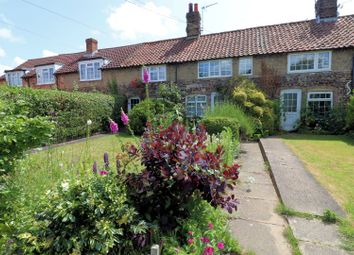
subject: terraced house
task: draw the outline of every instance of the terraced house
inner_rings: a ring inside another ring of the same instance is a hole
[[[253,80],[271,96],[283,98],[283,110],[286,117],[281,125],[285,129],[290,129],[299,118],[301,108],[309,106],[313,111],[324,112],[342,100],[346,100],[353,86],[354,38],[354,15],[338,16],[337,7],[337,0],[317,0],[315,7],[315,19],[303,21],[238,30],[205,35],[201,35],[201,19],[197,4],[190,4],[186,15],[187,25],[185,37],[112,48],[99,49],[97,40],[91,38],[86,40],[86,51],[82,52],[29,60],[12,70],[6,71],[6,80],[10,86],[26,86],[36,88],[49,88],[54,87],[64,90],[71,90],[76,86],[81,90],[96,90],[107,91],[108,82],[113,79],[117,80],[121,92],[127,96],[128,100],[127,108],[130,109],[144,97],[144,89],[139,86],[144,68],[149,71],[151,84],[155,88],[162,82],[176,82],[186,94],[185,102],[188,116],[201,115],[205,106],[214,104],[218,99],[218,88],[225,85],[233,76],[244,76]]]

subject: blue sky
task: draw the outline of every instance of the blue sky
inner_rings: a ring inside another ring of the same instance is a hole
[[[84,50],[86,37],[95,37],[99,43],[99,48],[111,47],[147,41],[185,36],[185,16],[190,0],[99,0],[63,0],[59,1],[47,0],[0,0],[0,74],[6,69],[13,68],[25,60],[60,53],[76,52]],[[198,0],[200,7],[211,4],[218,3],[204,10],[204,33],[211,33],[250,27],[310,19],[314,18],[314,0],[215,0]],[[340,7],[340,15],[354,14],[354,0],[338,0]]]

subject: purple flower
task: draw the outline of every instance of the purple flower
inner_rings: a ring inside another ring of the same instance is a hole
[[[123,123],[125,126],[128,125],[129,121],[129,118],[128,117],[122,109],[121,112],[121,119]]]
[[[104,158],[105,168],[108,168],[109,164],[109,159],[108,154],[106,151],[104,154]]]
[[[149,81],[149,73],[147,68],[144,68],[143,73],[143,77],[144,83],[148,83]]]
[[[97,163],[95,160],[92,168],[92,171],[95,173],[97,173]]]
[[[111,132],[115,134],[116,133],[118,132],[119,128],[117,123],[110,119],[109,123],[110,121],[110,126]]]
[[[217,245],[218,249],[222,250],[222,249],[226,248],[225,247],[223,242],[218,242]]]
[[[203,255],[213,255],[214,249],[213,247],[207,246],[204,250]]]
[[[102,170],[98,173],[101,175],[107,175],[109,173],[106,171]]]
[[[210,239],[206,237],[201,237],[200,240],[204,243],[209,243],[210,241]]]

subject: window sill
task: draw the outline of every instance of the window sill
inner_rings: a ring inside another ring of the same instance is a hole
[[[84,80],[80,80],[80,82],[87,82],[100,81],[103,79],[101,77],[100,79],[96,79]]]
[[[306,73],[304,74],[309,73],[317,73],[326,72],[330,72],[333,70],[329,69],[323,69],[319,70],[312,70],[296,71],[289,71],[289,69],[287,73],[290,74],[301,74]]]
[[[198,79],[213,79],[224,78],[228,78],[232,77],[232,75],[229,75],[225,76],[219,76],[205,77],[198,77]]]

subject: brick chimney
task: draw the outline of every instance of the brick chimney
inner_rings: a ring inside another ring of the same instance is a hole
[[[98,42],[97,40],[92,38],[88,38],[87,40],[86,38],[86,53],[91,54],[95,53],[97,51],[98,47]]]
[[[318,23],[321,22],[329,22],[336,21],[336,20],[338,16],[338,9],[337,0],[316,0],[315,8],[316,14],[316,18]]]
[[[201,32],[201,16],[198,9],[198,5],[196,2],[194,5],[191,3],[189,3],[189,9],[187,15],[186,13],[187,25],[186,30],[188,39],[189,38],[194,38],[200,36]]]

